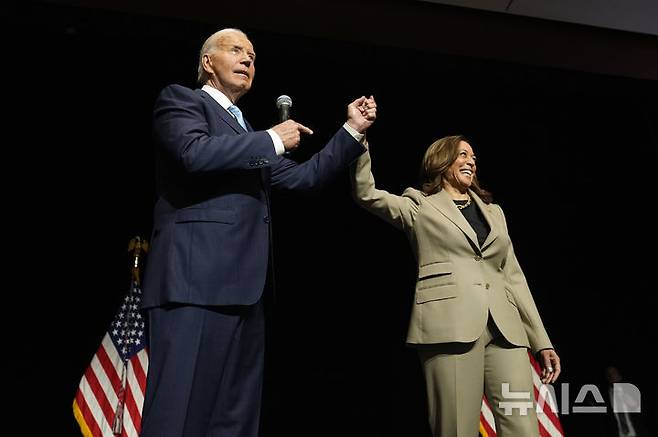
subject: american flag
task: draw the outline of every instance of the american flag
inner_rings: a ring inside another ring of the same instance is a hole
[[[141,429],[141,418],[149,360],[147,343],[146,320],[140,311],[141,293],[138,281],[133,279],[132,284],[91,362],[80,381],[73,403],[74,416],[84,437],[137,437]]]
[[[541,437],[564,437],[564,432],[560,423],[557,411],[557,404],[550,391],[542,388],[542,383],[540,377],[541,370],[539,364],[529,351],[528,354],[532,371],[534,386],[534,395],[536,403],[540,407],[541,411],[537,411],[539,433]],[[496,437],[494,418],[492,411],[486,396],[483,399],[480,417],[480,436],[485,437]]]

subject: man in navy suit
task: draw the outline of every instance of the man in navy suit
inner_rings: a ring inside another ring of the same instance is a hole
[[[311,130],[290,119],[264,131],[254,131],[234,104],[250,89],[255,73],[253,47],[247,36],[237,29],[223,29],[210,36],[201,48],[198,79],[203,88],[194,90],[177,85],[165,87],[157,99],[154,111],[154,135],[157,146],[157,183],[158,199],[155,206],[152,244],[143,284],[143,308],[148,310],[150,329],[150,359],[142,423],[142,437],[255,437],[258,433],[262,389],[265,329],[262,296],[266,284],[270,250],[270,189],[309,190],[319,187],[347,168],[365,149],[363,145],[365,132],[377,117],[374,98],[361,97],[348,105],[346,122],[322,150],[301,164],[285,158],[284,153],[297,147],[303,134],[312,134]]]

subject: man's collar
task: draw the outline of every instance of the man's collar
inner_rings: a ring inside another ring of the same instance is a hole
[[[227,96],[217,89],[211,86],[206,84],[201,89],[207,93],[215,100],[225,109],[226,109],[233,104]]]

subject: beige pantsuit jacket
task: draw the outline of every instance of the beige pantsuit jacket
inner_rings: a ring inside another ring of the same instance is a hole
[[[473,342],[483,333],[490,313],[502,334],[512,345],[529,347],[533,353],[552,346],[541,320],[524,275],[515,256],[502,209],[496,204],[486,204],[471,190],[470,195],[489,225],[490,232],[483,245],[479,246],[475,232],[455,205],[451,197],[444,191],[428,196],[414,188],[407,188],[401,197],[376,188],[371,169],[370,154],[366,151],[352,167],[352,180],[355,198],[361,206],[405,232],[410,242],[418,263],[418,270],[414,303],[406,342],[413,344],[428,344],[450,342]]]

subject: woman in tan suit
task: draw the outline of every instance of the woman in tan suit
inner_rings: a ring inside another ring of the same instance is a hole
[[[483,390],[487,395],[494,413],[497,433],[501,437],[524,437],[539,436],[535,408],[508,408],[513,405],[526,405],[534,400],[532,375],[527,355],[528,348],[537,355],[542,367],[542,383],[553,383],[560,373],[560,361],[545,330],[524,276],[515,256],[502,209],[491,201],[491,194],[479,187],[476,176],[476,158],[470,144],[460,135],[441,138],[428,147],[422,163],[421,174],[423,181],[421,190],[408,187],[400,197],[376,188],[372,172],[369,152],[363,153],[352,168],[354,194],[359,205],[405,232],[416,256],[418,269],[414,303],[406,342],[417,347],[426,379],[430,426],[435,437],[473,437],[478,435],[479,419]]]

